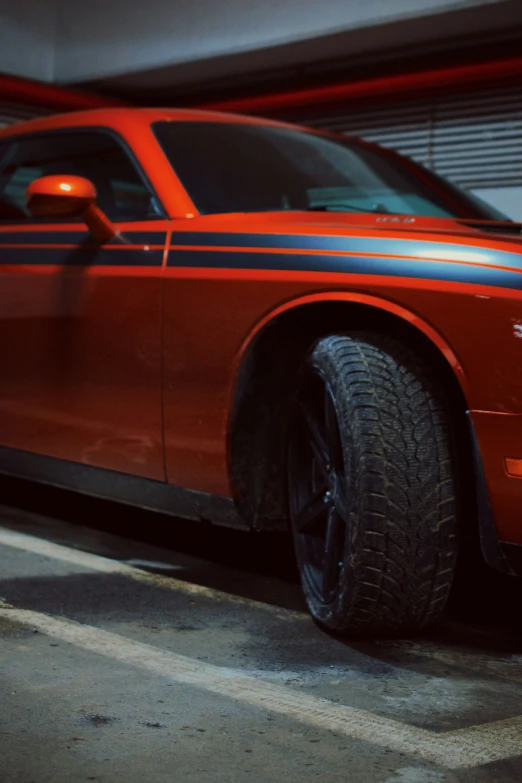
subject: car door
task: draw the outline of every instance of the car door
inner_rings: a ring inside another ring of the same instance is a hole
[[[164,476],[161,396],[161,275],[169,225],[157,198],[132,154],[115,134],[102,128],[61,131],[10,138],[0,143],[0,446],[161,480]],[[85,176],[97,186],[98,204],[122,234],[103,244],[97,244],[84,223],[32,218],[25,207],[25,191],[31,180],[50,174]]]

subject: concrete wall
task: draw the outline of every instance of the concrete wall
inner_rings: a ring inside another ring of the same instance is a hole
[[[490,188],[474,189],[472,192],[499,210],[509,218],[518,222],[522,222],[522,187],[498,187],[496,188]]]
[[[54,76],[56,17],[56,7],[53,0],[0,0],[0,72],[51,82]]]
[[[137,71],[265,48],[366,27],[373,27],[404,19],[497,4],[503,0],[224,0],[195,0],[191,3],[168,0],[95,0],[81,4],[72,0],[56,0],[58,11],[58,46],[56,56],[56,79],[61,82],[87,81]]]

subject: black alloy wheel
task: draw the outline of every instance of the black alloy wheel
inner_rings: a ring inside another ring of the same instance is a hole
[[[348,487],[338,420],[332,393],[326,380],[316,369],[306,369],[303,374],[297,396],[297,413],[290,454],[291,496],[291,506],[293,510],[293,527],[304,553],[303,567],[308,582],[318,599],[327,602],[331,601],[337,588],[345,550],[348,519]]]
[[[392,339],[376,334],[334,335],[320,340],[308,355],[299,374],[294,395],[288,449],[289,512],[303,588],[312,615],[325,626],[340,633],[359,635],[413,631],[437,620],[444,606],[453,580],[456,556],[458,470],[451,430],[451,418],[443,390],[433,372],[413,351]]]

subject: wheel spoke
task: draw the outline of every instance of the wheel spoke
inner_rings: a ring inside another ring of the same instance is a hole
[[[323,571],[322,592],[324,600],[328,600],[335,588],[338,580],[340,558],[342,554],[340,550],[341,526],[344,524],[335,509],[331,506],[328,515],[323,564]]]
[[[335,495],[333,499],[333,504],[339,517],[346,523],[349,521],[349,513],[347,493],[345,483],[346,483],[346,479],[344,475],[337,475]]]
[[[300,405],[303,423],[304,423],[308,442],[313,453],[317,465],[324,475],[326,475],[330,461],[330,455],[327,441],[318,422],[309,405],[306,401],[301,400]]]
[[[307,576],[313,583],[314,592],[323,602],[330,602],[338,587],[344,553],[345,531],[349,516],[349,490],[343,456],[343,448],[336,402],[328,383],[319,371],[304,376],[304,381],[297,394],[297,426],[293,452],[296,468],[291,502],[293,529],[297,537],[298,553],[305,563]]]
[[[328,511],[332,506],[333,498],[331,499],[326,496],[327,486],[325,482],[319,489],[315,491],[311,497],[298,513],[295,519],[295,524],[296,530],[300,533],[308,533],[325,517]]]

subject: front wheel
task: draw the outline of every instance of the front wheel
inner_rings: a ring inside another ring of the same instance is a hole
[[[447,402],[434,373],[413,351],[396,341],[378,334],[333,335],[320,340],[309,354],[299,374],[294,399],[288,451],[288,482],[291,523],[304,592],[313,617],[333,631],[355,635],[412,632],[437,620],[446,602],[455,570],[457,542],[457,463]]]

